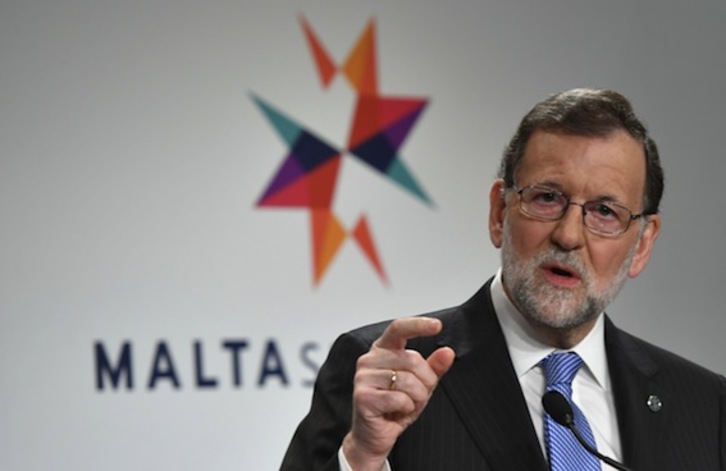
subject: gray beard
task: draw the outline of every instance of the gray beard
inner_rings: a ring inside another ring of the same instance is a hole
[[[593,278],[583,262],[574,252],[566,251],[555,246],[538,254],[529,260],[521,260],[512,246],[510,225],[505,220],[501,252],[503,270],[502,274],[504,283],[513,302],[523,315],[539,324],[558,329],[569,329],[578,327],[597,317],[613,301],[624,285],[631,262],[635,254],[636,244],[631,247],[620,270],[609,284],[600,288],[594,287]],[[544,262],[555,262],[574,267],[582,277],[581,281],[586,289],[584,297],[581,293],[555,287],[548,283],[537,281],[536,271]]]

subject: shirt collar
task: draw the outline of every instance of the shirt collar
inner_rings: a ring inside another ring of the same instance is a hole
[[[504,290],[500,267],[491,285],[491,295],[494,308],[503,332],[517,377],[520,378],[534,367],[544,358],[552,352],[561,351],[541,342],[534,331],[511,301]],[[610,382],[604,339],[604,316],[600,314],[594,327],[582,341],[574,347],[568,350],[576,352],[582,359],[586,367],[582,369],[593,378],[602,389],[609,390]]]

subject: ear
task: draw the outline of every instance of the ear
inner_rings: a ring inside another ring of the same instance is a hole
[[[500,248],[502,244],[502,235],[506,205],[505,182],[501,179],[497,179],[493,184],[490,191],[489,233],[491,241],[496,248]]]
[[[660,232],[661,222],[661,215],[652,215],[647,217],[647,225],[637,243],[636,251],[628,271],[628,276],[633,278],[639,275],[645,267],[651,255],[654,244]]]

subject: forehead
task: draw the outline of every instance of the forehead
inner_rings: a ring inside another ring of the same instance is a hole
[[[643,145],[623,130],[617,130],[605,136],[581,136],[538,130],[533,133],[528,143],[522,160],[516,173],[517,185],[522,186],[537,184],[545,184],[556,187],[571,194],[589,198],[608,197],[632,203],[639,203],[644,193],[645,181],[645,155]]]

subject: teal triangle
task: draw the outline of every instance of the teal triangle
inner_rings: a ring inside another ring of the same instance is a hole
[[[298,138],[302,132],[302,128],[295,122],[276,109],[256,95],[251,94],[253,99],[257,105],[276,129],[279,134],[291,149],[294,146]]]
[[[433,201],[431,201],[427,195],[416,181],[413,176],[398,156],[395,157],[386,172],[387,176],[413,194],[428,205],[433,207]]]

